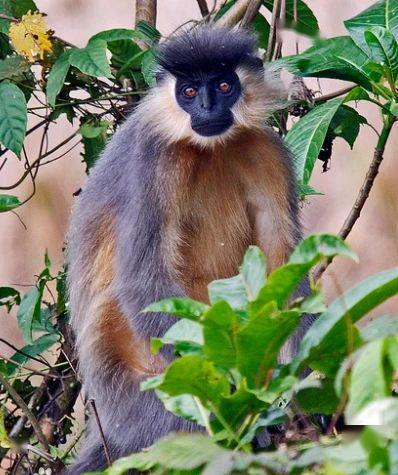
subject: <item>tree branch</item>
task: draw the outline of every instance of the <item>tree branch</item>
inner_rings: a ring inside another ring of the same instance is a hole
[[[368,198],[381,164],[383,160],[384,156],[385,147],[393,125],[396,119],[392,116],[389,116],[384,126],[378,140],[372,161],[366,174],[366,176],[357,196],[356,200],[341,229],[338,234],[338,236],[345,240],[352,230],[355,224],[359,218],[363,208]],[[314,269],[313,276],[317,281],[333,260],[329,259]]]
[[[206,0],[197,0],[197,3],[199,7],[202,17],[206,18],[210,14]]]
[[[140,21],[144,21],[150,25],[154,27],[156,26],[157,6],[157,0],[136,0],[135,21],[135,26],[137,26]]]
[[[254,1],[250,2],[247,8],[240,25],[242,27],[246,27],[250,25],[254,19],[258,12],[262,4],[262,0],[252,0]]]
[[[244,16],[246,12],[253,0],[237,0],[235,4],[217,21],[217,24],[224,27],[231,27],[237,24]]]
[[[268,45],[266,53],[266,59],[268,62],[272,60],[276,42],[277,26],[280,14],[281,0],[275,0],[274,2],[271,21]]]
[[[37,437],[39,441],[48,453],[50,452],[50,448],[48,443],[37,420],[22,398],[18,393],[8,381],[6,377],[0,372],[0,383],[10,395],[14,401],[20,408],[26,416],[30,422]]]

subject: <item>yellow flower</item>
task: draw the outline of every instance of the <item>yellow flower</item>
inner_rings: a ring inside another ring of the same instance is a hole
[[[20,21],[11,24],[9,31],[9,37],[14,48],[19,54],[27,58],[29,61],[34,62],[38,56],[42,60],[45,52],[45,51],[52,52],[52,45],[50,40],[46,22],[42,14],[40,13],[31,13],[30,10],[27,14],[23,15]]]

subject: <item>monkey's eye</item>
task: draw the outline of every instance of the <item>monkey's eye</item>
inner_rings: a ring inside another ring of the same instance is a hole
[[[183,91],[183,93],[186,97],[191,98],[195,97],[197,94],[197,89],[195,87],[189,86],[190,87],[186,87]]]
[[[231,84],[225,81],[222,81],[218,84],[218,88],[221,92],[226,93],[230,91],[231,89]]]

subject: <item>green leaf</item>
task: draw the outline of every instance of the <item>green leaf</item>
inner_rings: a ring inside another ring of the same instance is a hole
[[[7,79],[11,79],[15,77],[20,77],[24,73],[30,70],[30,65],[23,57],[16,55],[5,58],[0,61],[0,81]]]
[[[136,31],[140,34],[141,34],[143,39],[145,39],[150,46],[151,46],[156,43],[161,39],[161,34],[156,28],[144,21],[139,21],[136,27]]]
[[[296,311],[276,312],[275,305],[269,304],[259,315],[253,318],[239,330],[236,337],[237,344],[237,366],[242,375],[246,377],[248,382],[249,387],[261,387],[269,377],[269,371],[276,367],[279,351],[287,339],[297,326],[300,320],[300,312]]]
[[[25,136],[27,123],[27,106],[24,94],[16,85],[6,81],[0,83],[0,142],[12,151],[19,157],[21,152]]]
[[[46,87],[47,101],[51,107],[55,107],[56,99],[63,86],[68,72],[71,64],[70,61],[70,57],[73,50],[68,50],[61,54],[52,67],[49,74]]]
[[[386,316],[377,317],[369,322],[364,326],[360,328],[360,333],[362,338],[366,341],[371,341],[394,335],[398,335],[398,316],[384,315]]]
[[[129,29],[117,28],[119,29],[115,29],[105,30],[100,32],[91,37],[88,43],[95,43],[98,39],[106,42],[112,42],[122,40],[126,40],[143,39],[142,33]]]
[[[151,351],[156,354],[165,344],[172,344],[177,352],[182,355],[185,354],[202,354],[203,336],[202,326],[195,321],[184,319],[179,320],[160,338],[151,338]]]
[[[257,39],[259,47],[266,50],[267,49],[270,29],[270,26],[268,22],[262,14],[258,13],[253,20],[251,25],[257,35]]]
[[[18,325],[22,332],[25,340],[28,344],[32,344],[32,329],[33,319],[39,318],[40,311],[40,307],[42,295],[42,291],[38,287],[33,287],[30,291],[23,296],[17,314]]]
[[[317,386],[304,388],[297,393],[295,397],[300,408],[304,412],[308,414],[327,414],[325,415],[333,414],[338,406],[340,401],[335,392],[333,379],[329,378],[323,380],[318,380]]]
[[[352,149],[355,141],[358,135],[360,129],[360,125],[367,123],[367,119],[362,116],[354,109],[350,107],[345,105],[341,105],[338,109],[332,120],[330,124],[330,132],[335,136],[340,137],[347,141],[351,148]]]
[[[177,416],[196,423],[202,426],[205,425],[204,417],[208,420],[210,413],[203,406],[199,407],[202,404],[192,396],[187,394],[178,396],[170,396],[160,391],[156,391],[156,394],[163,403],[166,409]]]
[[[199,398],[206,408],[210,409],[209,405],[218,404],[220,396],[229,394],[229,384],[225,376],[218,371],[214,366],[212,362],[205,360],[199,356],[187,355],[173,361],[169,366],[156,388],[172,396],[184,394],[190,394]]]
[[[391,32],[381,27],[374,27],[364,32],[365,40],[369,47],[371,56],[374,61],[385,65],[388,69],[388,74],[391,78],[394,84],[398,76],[398,44]]]
[[[353,40],[347,36],[342,36],[318,41],[310,48],[301,54],[281,59],[279,62],[282,66],[285,66],[294,74],[305,77],[323,77],[351,81],[364,87],[368,90],[372,91],[372,82],[380,80],[381,74],[377,71],[373,71],[371,67],[369,58],[361,49],[357,47]]]
[[[349,392],[349,401],[345,411],[346,415],[349,419],[361,409],[374,400],[389,396],[391,391],[391,378],[392,374],[391,367],[386,363],[388,339],[382,339],[373,341],[364,346],[360,355],[354,364],[351,373]]]
[[[6,212],[16,208],[21,205],[20,199],[15,196],[11,195],[0,195],[0,213],[2,212]]]
[[[146,83],[150,86],[154,86],[156,83],[156,58],[153,50],[149,49],[143,53],[141,66],[142,70],[142,74],[144,78]]]
[[[60,339],[60,335],[54,333],[40,336],[30,344],[25,346],[19,351],[12,355],[11,360],[17,364],[10,363],[12,362],[7,363],[8,375],[10,376],[18,369],[18,364],[22,365],[29,360],[29,355],[34,357],[42,353],[53,346]]]
[[[357,260],[356,254],[349,248],[341,238],[333,235],[323,234],[309,236],[303,240],[296,248],[290,257],[288,263],[274,270],[268,277],[267,283],[260,292],[257,300],[252,303],[252,312],[256,312],[260,311],[262,307],[272,301],[276,302],[278,308],[282,309],[290,296],[312,267],[323,259],[338,255]]]
[[[351,418],[347,419],[347,423],[351,425],[365,425],[372,426],[372,430],[377,432],[384,437],[394,439],[398,439],[398,398],[388,397],[371,402]]]
[[[337,98],[318,106],[313,109],[296,123],[287,134],[285,140],[289,148],[292,153],[297,177],[299,181],[308,184],[316,161],[323,145],[329,126],[333,118],[343,101],[343,98]]]
[[[12,442],[9,438],[7,432],[4,421],[4,414],[2,408],[0,408],[0,448],[3,449],[8,449],[12,447],[13,446]]]
[[[20,294],[16,289],[9,287],[0,287],[0,306],[6,306],[8,313],[14,305],[19,305],[21,301]]]
[[[33,13],[38,11],[38,9],[34,1],[32,0],[7,0],[10,2],[13,16],[18,17],[18,18],[27,13],[30,11]]]
[[[245,285],[242,277],[240,274],[230,278],[217,280],[210,282],[208,286],[210,303],[213,305],[222,300],[226,301],[235,310],[245,310],[248,304],[248,300]]]
[[[143,312],[156,312],[169,314],[177,316],[181,318],[187,318],[196,321],[198,321],[203,314],[209,309],[208,305],[202,303],[189,298],[183,297],[174,297],[157,302],[150,305],[143,310]]]
[[[349,101],[355,100],[353,101],[365,100],[369,100],[369,94],[362,87],[358,86],[356,86],[345,96],[344,103],[351,102]]]
[[[294,15],[294,8],[295,0],[286,0],[286,27],[294,29],[298,32],[306,35],[313,36],[318,34],[319,28],[317,20],[315,16],[311,10],[304,1],[300,0],[296,0],[297,10],[297,23],[295,22]],[[263,0],[264,6],[268,8],[272,13],[273,5],[273,0]]]
[[[392,296],[398,293],[398,268],[379,273],[368,278],[336,299],[322,315],[315,321],[302,340],[297,358],[293,362],[292,366],[295,371],[304,361],[309,361],[323,358],[324,352],[323,344],[327,342],[328,338],[333,341],[333,335],[346,333],[345,329],[348,321],[354,323],[364,316],[375,307]]]
[[[248,301],[252,301],[256,299],[261,289],[264,285],[266,280],[266,267],[264,254],[258,246],[250,246],[249,247],[245,254],[243,262],[239,269],[241,274],[248,298]]]
[[[69,59],[71,64],[85,74],[96,77],[105,77],[109,78],[112,77],[112,73],[109,64],[106,53],[107,47],[107,42],[103,40],[98,39],[89,42],[85,48],[78,49],[74,49],[71,51]]]
[[[392,0],[382,0],[375,3],[361,13],[350,19],[345,21],[344,23],[351,36],[355,42],[361,49],[367,53],[370,53],[369,49],[364,36],[364,31],[375,26],[380,26],[385,28],[388,30],[398,39],[398,5],[396,1]]]
[[[204,330],[203,328],[204,338],[204,352],[207,357],[217,365],[227,368],[232,368],[236,367],[236,347],[235,336],[239,326],[239,321],[237,316],[229,305],[224,301],[220,301],[213,305],[205,314],[203,320]]]

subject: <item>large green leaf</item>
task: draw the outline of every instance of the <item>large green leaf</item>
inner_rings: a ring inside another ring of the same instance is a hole
[[[217,404],[221,396],[229,394],[229,384],[225,376],[216,369],[212,362],[205,360],[199,356],[187,355],[173,361],[169,366],[163,376],[159,377],[155,385],[148,387],[151,389],[155,388],[173,396],[185,394],[190,394],[199,398],[206,408],[210,408]]]
[[[27,106],[24,94],[16,85],[7,81],[0,83],[0,142],[12,151],[18,156],[20,155],[25,136],[27,123]]]
[[[316,161],[323,145],[329,126],[333,118],[343,101],[343,98],[336,98],[318,106],[313,109],[296,123],[291,129],[286,136],[286,142],[292,153],[297,177],[301,183],[308,184]]]
[[[120,29],[113,29],[102,31],[96,34],[90,38],[89,43],[95,42],[98,40],[102,40],[108,42],[112,42],[121,40],[134,39],[143,39],[143,35],[135,30],[118,28]]]
[[[97,77],[112,77],[112,73],[110,68],[108,59],[106,54],[107,48],[107,43],[105,40],[98,39],[90,41],[85,48],[78,49],[74,49],[71,51],[69,59],[71,64],[77,68],[82,72],[89,75]]]
[[[61,54],[60,56],[54,64],[51,69],[47,81],[46,92],[49,105],[53,107],[55,106],[56,99],[63,86],[68,72],[71,64],[70,61],[70,57],[73,50],[68,50]]]
[[[15,372],[19,364],[23,364],[29,360],[29,356],[36,356],[42,353],[46,350],[50,348],[60,339],[60,334],[46,334],[41,336],[30,344],[25,346],[19,351],[14,354],[10,359],[17,364],[14,364],[10,362],[7,364],[8,374],[9,376]]]
[[[290,257],[288,263],[278,268],[269,275],[266,285],[262,288],[256,301],[252,303],[251,308],[253,313],[260,311],[262,307],[273,300],[281,310],[290,296],[312,267],[324,258],[333,257],[337,255],[348,257],[355,260],[357,259],[355,254],[345,243],[342,239],[333,235],[321,234],[309,236],[298,245]]]
[[[390,270],[379,273],[368,278],[336,299],[322,315],[315,321],[302,340],[298,354],[292,365],[294,369],[298,369],[303,362],[322,358],[324,354],[324,345],[330,345],[335,340],[334,335],[339,334],[344,334],[347,322],[354,323],[360,319],[378,305],[392,296],[398,293],[398,267]]]
[[[258,246],[250,246],[245,254],[243,262],[239,269],[246,289],[247,296],[249,301],[252,301],[256,299],[261,289],[264,285],[266,280],[266,267],[264,254]]]
[[[191,395],[187,394],[176,396],[171,396],[159,390],[155,393],[163,403],[166,409],[179,417],[183,417],[184,419],[198,423],[200,425],[204,426],[207,421],[204,421],[204,418],[208,419],[210,413],[201,404],[200,402]]]
[[[198,321],[203,314],[203,313],[207,311],[209,307],[207,305],[189,298],[183,297],[176,297],[167,299],[151,304],[142,311],[144,312],[157,312],[169,314],[177,316],[183,318],[187,318],[196,321]]]
[[[27,344],[32,344],[32,331],[33,319],[39,317],[40,311],[40,307],[42,295],[42,291],[38,287],[33,287],[30,291],[23,296],[17,314],[18,325],[22,332],[25,340]]]
[[[18,207],[21,203],[19,199],[15,196],[11,195],[7,195],[3,194],[5,195],[0,195],[0,213],[2,212],[6,212]]]
[[[364,346],[359,357],[353,366],[351,374],[349,390],[349,401],[346,410],[346,415],[350,418],[369,403],[375,400],[389,396],[391,392],[391,383],[392,371],[390,366],[387,361],[388,338],[377,340],[371,342]]]
[[[257,35],[257,39],[259,47],[266,50],[268,45],[270,26],[268,22],[262,14],[258,13],[255,17],[251,25]]]
[[[367,122],[366,118],[361,115],[354,109],[344,104],[339,107],[330,124],[330,128],[329,133],[336,137],[340,137],[347,141],[352,150],[355,141],[358,135],[360,129],[360,125],[368,123]]]
[[[203,320],[204,330],[203,328],[204,338],[204,352],[209,359],[218,365],[227,368],[234,368],[236,365],[236,343],[235,338],[239,325],[239,321],[237,316],[229,305],[224,301],[220,301],[212,306],[206,313]]]
[[[398,43],[391,32],[381,27],[374,27],[369,30],[366,30],[364,34],[366,42],[370,49],[370,53],[372,58],[375,62],[383,64],[387,69],[387,74],[391,79],[394,84],[398,75]]]
[[[34,12],[38,11],[38,8],[33,0],[2,0],[0,3],[0,13],[7,16],[19,18],[25,14],[29,11]],[[0,32],[7,34],[10,22],[9,20],[4,19],[0,19]]]
[[[6,79],[10,79],[14,77],[18,77],[30,70],[30,65],[23,57],[16,55],[5,58],[5,59],[0,61],[0,81]]]
[[[319,30],[318,22],[315,16],[311,10],[304,1],[300,0],[286,0],[286,17],[285,21],[286,27],[295,29],[297,32],[312,36],[316,35]],[[273,0],[263,0],[263,3],[271,12],[273,7]],[[295,2],[297,7],[297,22],[295,22],[294,16],[294,12]]]
[[[285,66],[294,74],[305,77],[323,77],[351,81],[364,87],[369,90],[372,90],[372,81],[378,81],[380,78],[380,73],[376,71],[371,67],[369,58],[354,42],[350,36],[343,36],[317,41],[314,45],[302,54],[285,58],[279,61],[281,65]]]
[[[260,314],[253,318],[239,330],[236,337],[237,359],[237,365],[241,374],[247,378],[248,385],[253,388],[261,387],[270,376],[269,371],[275,368],[279,351],[287,339],[297,326],[300,320],[300,312],[296,311],[278,312],[274,304],[269,304]]]
[[[370,7],[351,19],[345,21],[344,23],[352,38],[359,47],[367,53],[370,53],[369,47],[366,42],[364,35],[364,31],[374,26],[379,26],[384,27],[388,30],[398,39],[398,2],[395,0],[381,0],[370,6]]]

